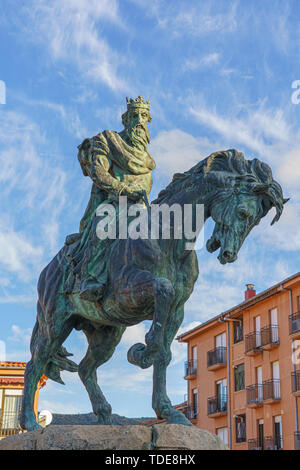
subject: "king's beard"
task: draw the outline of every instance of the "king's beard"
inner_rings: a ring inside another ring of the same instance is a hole
[[[141,124],[129,129],[127,128],[125,129],[126,135],[132,145],[143,151],[147,151],[147,144],[150,143],[150,138],[149,131],[147,125],[146,125]]]

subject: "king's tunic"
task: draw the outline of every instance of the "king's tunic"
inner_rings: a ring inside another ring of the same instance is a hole
[[[137,201],[130,199],[132,193],[144,190],[148,197],[152,186],[152,171],[155,167],[155,162],[149,153],[125,142],[121,135],[113,131],[105,131],[90,139],[85,139],[79,147],[78,158],[84,175],[90,177],[93,183],[89,202],[84,215],[80,223],[80,234],[70,250],[70,257],[74,266],[73,272],[79,275],[80,279],[91,278],[104,283],[107,275],[107,259],[114,240],[107,239],[101,240],[97,237],[96,229],[99,218],[95,213],[100,204],[113,204],[118,218],[119,195],[128,196],[128,205],[133,204]],[[72,235],[69,242],[73,242]]]

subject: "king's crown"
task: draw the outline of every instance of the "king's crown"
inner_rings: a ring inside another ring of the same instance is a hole
[[[148,100],[145,102],[142,96],[139,96],[134,100],[131,98],[126,97],[127,109],[128,110],[137,107],[144,108],[148,110],[149,112],[150,106],[150,100]]]

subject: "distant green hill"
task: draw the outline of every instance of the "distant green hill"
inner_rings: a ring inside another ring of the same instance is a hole
[[[53,419],[51,424],[56,425],[97,425],[97,420],[96,416],[92,413],[88,413],[86,414],[53,414]],[[152,417],[132,418],[127,418],[123,416],[120,416],[116,414],[112,414],[112,425],[137,425],[141,423],[155,418]]]

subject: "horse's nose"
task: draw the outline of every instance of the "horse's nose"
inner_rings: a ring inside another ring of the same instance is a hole
[[[225,260],[229,260],[233,257],[233,253],[231,251],[227,250],[225,250],[222,255]]]

